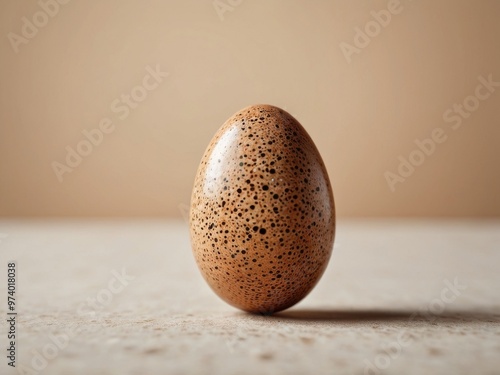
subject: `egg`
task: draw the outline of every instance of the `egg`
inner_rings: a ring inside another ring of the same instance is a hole
[[[214,136],[204,154],[198,168],[192,193],[190,211],[190,230],[193,252],[198,266],[205,280],[218,296],[231,305],[245,311],[264,314],[269,314],[288,308],[303,299],[317,283],[327,266],[332,251],[335,232],[335,210],[332,189],[324,163],[313,141],[297,120],[282,109],[269,105],[254,105],[239,111],[226,121]]]

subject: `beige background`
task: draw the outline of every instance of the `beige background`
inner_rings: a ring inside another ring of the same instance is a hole
[[[188,203],[197,165],[214,132],[232,113],[252,103],[269,103],[285,108],[304,125],[320,149],[332,181],[339,215],[350,216],[500,216],[500,126],[500,89],[493,93],[456,131],[443,121],[443,112],[475,91],[480,75],[500,81],[500,1],[401,1],[402,12],[394,16],[386,27],[348,64],[339,45],[343,42],[353,44],[356,26],[362,28],[372,19],[369,11],[385,9],[388,1],[244,1],[219,17],[211,0],[169,1],[73,1],[61,6],[58,13],[15,53],[8,38],[9,31],[21,35],[22,17],[32,18],[41,7],[33,1],[1,1],[0,10],[0,216],[88,215],[97,216],[154,215],[179,216]],[[399,154],[407,157],[415,148],[414,140],[428,137],[437,126],[447,130],[448,139],[403,183],[397,184],[394,193],[389,188],[383,172],[397,170]],[[67,145],[74,148],[84,139],[81,131],[95,129],[103,118],[111,118],[116,129],[59,183],[50,163],[65,161]],[[171,74],[123,121],[110,110],[110,103],[142,82],[147,66],[157,66]]]

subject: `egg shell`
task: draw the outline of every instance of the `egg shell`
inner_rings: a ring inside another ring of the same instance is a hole
[[[327,172],[320,155],[311,138],[297,120],[284,110],[268,105],[254,105],[241,110],[228,119],[217,132],[204,153],[195,178],[190,210],[190,231],[194,256],[204,278],[215,293],[228,303],[240,309],[250,312],[268,314],[288,308],[304,298],[316,284],[326,268],[332,251],[335,232],[335,211],[333,195]]]

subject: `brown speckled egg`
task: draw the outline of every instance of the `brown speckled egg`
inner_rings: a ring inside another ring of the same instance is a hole
[[[254,105],[239,111],[226,121],[213,138],[204,154],[198,169],[192,194],[190,214],[191,239],[195,258],[203,276],[213,290],[226,302],[245,311],[267,314],[285,309],[297,303],[311,291],[325,270],[332,251],[335,229],[335,211],[332,191],[326,169],[319,153],[312,140],[298,121],[285,111],[271,105]]]

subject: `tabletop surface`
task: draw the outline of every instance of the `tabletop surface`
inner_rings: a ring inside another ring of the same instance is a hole
[[[0,374],[219,374],[473,374],[500,374],[500,221],[376,220],[339,220],[333,254],[327,270],[317,286],[302,302],[288,310],[271,316],[252,315],[238,311],[220,300],[207,286],[197,268],[191,252],[187,223],[156,220],[4,220],[0,221],[0,342],[3,350],[8,346],[7,263],[16,261],[16,369],[9,368],[5,354],[0,357]]]

